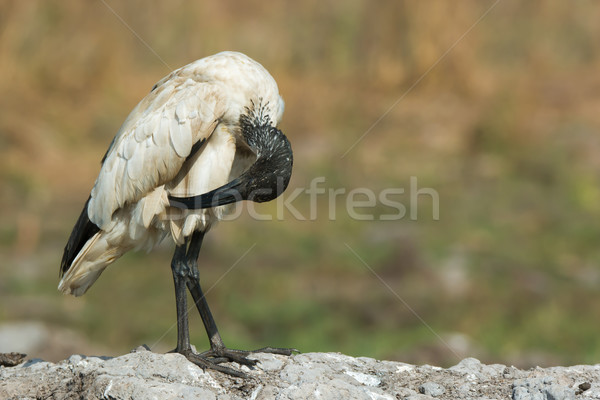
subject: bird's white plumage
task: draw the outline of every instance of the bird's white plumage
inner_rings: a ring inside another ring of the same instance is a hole
[[[261,65],[241,53],[225,52],[196,61],[175,71],[158,82],[155,88],[130,113],[112,142],[92,191],[87,210],[89,218],[101,230],[85,244],[60,282],[59,290],[77,295],[83,294],[107,266],[130,249],[144,247],[151,248],[168,234],[179,244],[196,230],[206,230],[222,216],[224,208],[196,210],[181,210],[169,206],[168,195],[179,197],[198,195],[221,186],[237,176],[252,162],[246,144],[242,142],[238,125],[240,116],[257,104],[261,104],[277,125],[282,115],[284,106],[274,79]],[[206,139],[199,151],[190,157],[193,144]]]

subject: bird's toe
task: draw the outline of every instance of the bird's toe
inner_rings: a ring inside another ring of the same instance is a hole
[[[258,362],[258,360],[251,359],[247,357],[251,352],[240,350],[224,348],[219,349],[212,349],[202,353],[201,352],[201,356],[205,357],[216,363],[231,362],[236,362],[241,365],[245,365],[249,367],[254,367]]]
[[[223,362],[230,361],[225,358],[216,358],[206,357],[202,354],[198,354],[190,350],[191,351],[184,351],[179,353],[184,355],[188,360],[201,368],[206,371],[208,369],[218,371],[234,377],[244,378],[248,378],[248,375],[240,371],[219,364]]]

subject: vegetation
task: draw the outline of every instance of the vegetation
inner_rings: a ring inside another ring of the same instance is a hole
[[[316,218],[310,221],[311,198],[304,192],[291,203],[308,220],[299,220],[287,209],[279,221],[276,203],[256,206],[257,211],[274,215],[273,221],[256,221],[247,215],[221,224],[207,236],[201,258],[202,281],[226,343],[232,347],[293,346],[303,351],[331,351],[411,362],[449,365],[466,356],[521,366],[599,362],[598,321],[600,296],[600,74],[600,5],[592,2],[408,2],[401,1],[291,2],[84,2],[74,1],[3,2],[0,6],[0,274],[0,321],[33,320],[71,327],[120,354],[144,342],[161,352],[175,345],[175,305],[169,263],[173,246],[167,242],[151,254],[129,253],[107,270],[87,295],[77,299],[57,293],[58,268],[64,244],[98,173],[100,158],[129,111],[171,69],[224,49],[239,50],[261,62],[275,76],[287,106],[282,127],[295,149],[295,170],[289,190],[309,187],[313,177],[325,177],[324,189],[346,188],[346,194],[330,200],[329,192],[316,198]],[[365,187],[377,194],[387,188],[404,188],[406,193],[393,197],[418,215],[386,222],[377,217],[396,211],[378,200],[372,222],[353,219],[346,210],[348,191]],[[432,196],[422,195],[411,206],[410,177],[417,177],[419,188],[433,188],[439,195],[439,219],[434,218]],[[198,348],[207,345],[202,324],[192,311],[192,337]],[[494,7],[479,23],[473,25],[489,8]],[[333,203],[336,219],[328,218]]]

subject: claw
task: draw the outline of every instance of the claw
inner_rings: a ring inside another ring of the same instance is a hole
[[[205,371],[208,369],[214,370],[235,377],[243,378],[244,379],[249,378],[249,376],[242,372],[222,365],[214,360],[212,360],[199,354],[194,353],[192,350],[180,352],[180,354],[184,355],[188,360],[201,368]]]
[[[188,350],[176,351],[186,357],[191,362],[202,368],[203,370],[210,369],[215,370],[235,377],[246,378],[250,378],[246,374],[240,371],[221,365],[220,364],[227,362],[234,362],[252,368],[258,364],[258,360],[248,358],[249,355],[259,353],[268,353],[289,356],[295,353],[299,353],[298,349],[265,347],[260,349],[249,351],[230,349],[224,347],[220,348],[214,348],[198,354],[190,349]]]

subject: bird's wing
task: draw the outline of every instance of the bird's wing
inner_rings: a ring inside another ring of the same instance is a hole
[[[147,97],[142,100],[130,114],[113,140],[104,158],[101,170],[91,194],[88,206],[89,219],[101,229],[109,223],[114,212],[128,203],[137,201],[156,188],[174,178],[193,149],[197,150],[202,142],[206,141],[214,130],[227,107],[222,87],[215,83],[201,81],[201,76],[179,69],[158,83]]]

